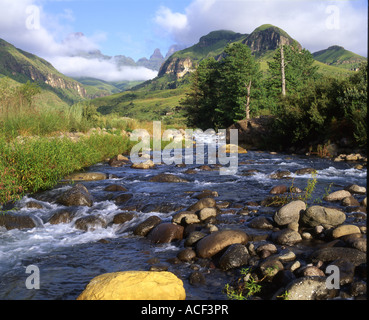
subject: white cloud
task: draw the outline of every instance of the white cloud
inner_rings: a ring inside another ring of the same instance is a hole
[[[136,68],[128,67],[120,68],[111,60],[91,60],[86,58],[72,57],[81,52],[85,52],[94,51],[100,49],[100,43],[106,39],[107,35],[103,33],[98,33],[88,37],[80,33],[75,33],[68,24],[75,19],[72,10],[65,10],[56,16],[46,13],[36,0],[0,0],[0,38],[4,39],[18,48],[40,56],[53,64],[56,69],[68,76],[75,77],[93,77],[108,81],[139,80],[146,80],[154,78],[158,73],[145,68]]]
[[[165,7],[160,8],[156,14],[156,23],[172,36],[173,41],[183,44],[190,45],[197,43],[200,37],[214,30],[226,29],[242,33],[250,33],[262,24],[273,24],[283,29],[302,44],[306,48],[313,52],[326,48],[332,45],[340,45],[351,51],[367,56],[367,4],[364,0],[356,1],[288,0],[195,0],[185,9],[185,13],[176,13]],[[327,11],[328,6],[333,6],[336,10]]]
[[[87,59],[82,57],[73,57],[59,56],[48,59],[59,71],[72,77],[90,77],[108,81],[118,81],[127,80],[131,81],[140,80],[148,80],[157,76],[157,72],[143,67],[134,67],[126,66],[118,68],[112,59],[110,60]]]

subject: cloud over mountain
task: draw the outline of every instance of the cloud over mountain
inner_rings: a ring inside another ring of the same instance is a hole
[[[294,38],[299,40],[303,46],[313,52],[335,44],[339,44],[350,50],[367,57],[367,14],[367,4],[363,1],[329,1],[307,0],[294,1],[278,0],[236,0],[232,1],[216,0],[193,0],[183,13],[173,12],[170,8],[162,7],[156,12],[155,22],[165,32],[172,37],[173,41],[182,44],[191,45],[197,42],[200,37],[212,31],[224,29],[242,33],[250,33],[259,26],[266,23],[275,25],[285,30]]]

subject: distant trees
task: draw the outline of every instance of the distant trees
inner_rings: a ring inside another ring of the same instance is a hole
[[[239,43],[235,43],[227,46],[221,60],[217,61],[213,58],[206,59],[201,62],[192,77],[191,89],[181,104],[186,110],[189,125],[198,127],[203,129],[212,128],[225,128],[237,121],[250,116],[252,100],[257,94],[256,88],[261,78],[261,74],[259,70],[259,66],[251,55],[251,51],[246,45]]]

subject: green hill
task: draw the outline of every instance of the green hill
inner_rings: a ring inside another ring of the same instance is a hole
[[[37,83],[44,91],[47,91],[48,95],[55,95],[55,101],[59,99],[65,103],[70,104],[81,100],[87,98],[87,93],[82,84],[60,73],[47,61],[35,55],[16,48],[12,45],[4,40],[0,39],[0,76],[5,76],[19,83],[25,83],[29,81]]]
[[[367,59],[359,55],[347,50],[340,46],[332,46],[327,49],[323,50],[313,53],[314,59],[327,65],[333,66],[341,68],[348,70],[355,70],[359,67],[360,63],[367,60]]]

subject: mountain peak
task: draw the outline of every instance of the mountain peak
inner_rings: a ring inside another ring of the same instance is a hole
[[[301,49],[303,49],[301,45],[283,30],[277,27],[270,24],[264,24],[253,31],[243,42],[244,44],[248,45],[253,53],[259,55],[271,50],[275,50],[282,45],[291,45],[296,44]]]
[[[158,60],[163,60],[164,58],[160,50],[161,49],[156,48],[158,49],[155,49],[154,53],[151,55],[150,60],[155,60],[153,59],[157,60],[160,59]]]

